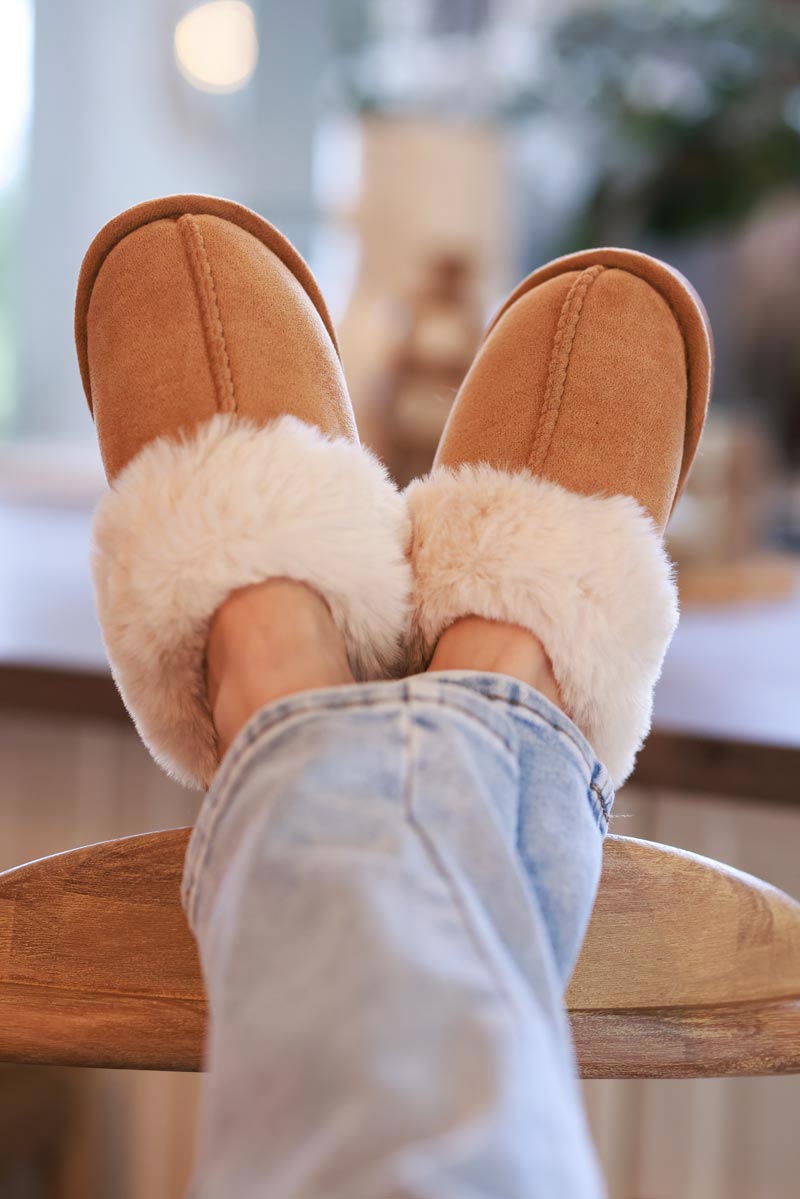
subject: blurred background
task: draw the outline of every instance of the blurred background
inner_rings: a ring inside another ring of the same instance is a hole
[[[333,310],[360,429],[401,484],[428,468],[450,405],[493,307],[522,276],[555,255],[598,243],[635,247],[669,260],[693,281],[711,314],[718,351],[714,408],[688,492],[676,512],[669,545],[677,562],[685,616],[658,690],[654,734],[632,782],[618,799],[615,831],[650,837],[715,856],[800,894],[800,598],[800,14],[794,0],[651,0],[647,3],[580,0],[211,0],[0,0],[0,868],[93,840],[193,821],[197,801],[160,776],[131,732],[109,680],[92,608],[87,565],[91,508],[104,484],[72,344],[72,304],[81,257],[98,227],[128,205],[169,192],[214,192],[250,205],[280,227],[309,259]],[[0,1068],[0,1199],[173,1199],[182,1194],[190,1163],[197,1085],[193,1077]],[[669,1199],[791,1199],[800,1176],[800,1081],[593,1082],[585,1090],[612,1196]]]

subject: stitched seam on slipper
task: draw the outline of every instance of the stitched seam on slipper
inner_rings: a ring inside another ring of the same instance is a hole
[[[549,451],[565,391],[568,368],[587,291],[605,269],[601,264],[582,271],[571,287],[563,304],[553,342],[544,400],[538,422],[528,466],[533,473],[539,473],[543,467]]]
[[[196,288],[207,352],[216,394],[219,412],[235,412],[237,408],[232,374],[214,279],[199,222],[192,214],[185,214],[177,221],[189,262]]]

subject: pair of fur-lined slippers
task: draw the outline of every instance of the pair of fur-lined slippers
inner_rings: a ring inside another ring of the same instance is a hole
[[[330,316],[312,273],[292,246],[260,216],[227,200],[175,195],[124,212],[101,231],[86,255],[78,287],[76,334],[81,370],[111,488],[96,516],[94,572],[100,621],[115,679],[142,737],[159,762],[184,782],[205,787],[219,763],[206,697],[203,659],[209,623],[218,606],[237,588],[278,576],[304,581],[323,595],[346,641],[357,679],[425,669],[440,632],[460,616],[474,614],[526,626],[541,638],[567,708],[617,783],[626,777],[649,726],[654,685],[677,618],[676,595],[661,536],[692,462],[703,425],[711,385],[712,347],[707,317],[692,287],[671,268],[635,251],[604,249],[558,259],[525,280],[496,315],[457,398],[430,474],[399,495],[380,464],[359,443]]]

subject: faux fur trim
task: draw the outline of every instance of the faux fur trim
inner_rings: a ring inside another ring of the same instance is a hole
[[[380,464],[363,448],[344,440],[329,440],[313,427],[287,416],[262,429],[229,415],[217,415],[181,442],[165,438],[149,443],[124,470],[97,509],[94,524],[93,571],[99,617],[114,677],[142,738],[162,767],[187,785],[207,786],[218,764],[216,739],[207,704],[204,659],[209,622],[216,609],[234,589],[275,576],[307,582],[324,597],[345,639],[356,678],[381,677],[395,666],[407,625],[410,573],[405,554],[409,530],[404,502]]]
[[[656,528],[634,500],[625,496],[584,497],[527,473],[509,474],[480,464],[453,470],[442,469],[410,485],[406,493],[412,524],[412,563],[414,574],[414,608],[411,650],[413,669],[425,669],[439,634],[461,616],[472,614],[518,624],[536,633],[547,651],[566,708],[618,785],[628,776],[651,721],[653,689],[677,621],[677,597],[671,566]]]

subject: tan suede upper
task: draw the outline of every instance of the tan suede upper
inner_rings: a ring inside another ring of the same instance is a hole
[[[177,196],[187,210],[163,217],[165,201],[139,206],[136,219],[120,224],[121,218],[101,232],[86,256],[75,317],[79,354],[107,475],[111,481],[145,444],[162,435],[177,435],[219,412],[235,412],[262,426],[277,416],[293,415],[331,435],[357,440],[352,411],[327,312],[305,264],[271,226],[237,204]],[[122,235],[114,241],[114,225]]]
[[[688,470],[705,414],[711,375],[710,340],[704,315],[694,295],[669,272],[668,288],[660,286],[668,269],[642,255],[630,253],[630,270],[623,267],[628,251],[600,251],[597,256],[617,255],[606,263],[592,260],[590,252],[562,262],[563,270],[544,268],[519,288],[494,321],[458,395],[436,457],[436,467],[482,462],[514,473],[524,469],[580,494],[621,494],[634,496],[663,530]]]

